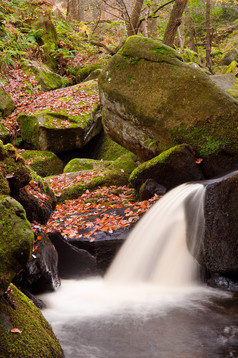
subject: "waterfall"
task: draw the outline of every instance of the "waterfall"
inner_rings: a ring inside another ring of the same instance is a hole
[[[181,185],[170,191],[153,206],[142,218],[137,224],[125,242],[114,260],[105,276],[105,281],[109,283],[142,283],[146,282],[150,283],[154,283],[165,286],[182,286],[193,283],[195,278],[198,265],[193,257],[189,252],[187,248],[188,241],[190,251],[198,249],[200,241],[204,232],[204,215],[203,211],[205,191],[206,190],[203,184],[195,183]]]

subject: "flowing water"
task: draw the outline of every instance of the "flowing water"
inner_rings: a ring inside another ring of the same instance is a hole
[[[140,221],[126,241],[104,278],[94,278],[83,280],[63,280],[61,288],[56,292],[41,296],[47,305],[43,313],[52,326],[62,345],[66,358],[209,358],[218,358],[238,357],[238,319],[237,296],[206,287],[196,281],[197,264],[187,250],[186,239],[187,233],[190,232],[190,250],[192,250],[191,239],[196,242],[195,248],[204,231],[203,211],[203,202],[206,188],[201,184],[185,184],[171,191],[158,201]]]

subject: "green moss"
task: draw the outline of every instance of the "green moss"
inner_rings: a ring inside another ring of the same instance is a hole
[[[110,161],[96,160],[94,159],[74,158],[66,165],[64,169],[64,173],[77,172],[87,170],[92,170],[92,169],[108,167],[112,162]]]
[[[4,117],[7,116],[12,113],[15,108],[15,105],[13,101],[7,92],[1,87],[0,88],[0,115]]]
[[[44,358],[48,357],[53,358],[63,358],[64,356],[62,349],[49,324],[44,318],[39,309],[35,307],[33,303],[14,286],[11,284],[8,296],[8,301],[3,298],[0,301],[0,341],[1,343],[0,358],[30,358],[35,357],[40,358]],[[18,328],[21,333],[12,333],[10,329]]]
[[[39,149],[38,137],[39,135],[39,128],[37,119],[36,115],[31,115],[22,113],[18,116],[17,120],[20,126],[21,130],[21,135],[23,140],[26,144],[27,145],[32,145],[33,143],[34,149]]]
[[[77,82],[80,82],[84,80],[94,71],[98,69],[100,69],[101,66],[97,65],[98,64],[94,64],[89,66],[88,66],[78,69],[76,75]]]
[[[120,145],[114,141],[108,136],[104,134],[102,134],[99,141],[96,145],[96,158],[98,159],[109,160],[107,161],[115,160],[119,157],[127,153],[131,153],[125,148]]]
[[[110,166],[110,167],[116,169],[114,170],[120,171],[126,175],[127,176],[129,176],[132,172],[137,166],[137,165],[133,159],[133,155],[130,153],[126,153],[115,160]]]
[[[0,297],[7,288],[12,279],[19,270],[25,266],[31,254],[32,246],[33,248],[34,234],[28,221],[27,221],[25,212],[20,203],[8,196],[0,196],[0,210],[1,214],[0,223]]]
[[[43,177],[55,175],[59,174],[63,172],[63,163],[54,153],[46,151],[33,151],[27,150],[29,151],[25,151],[21,152],[21,156],[27,161],[29,167],[33,170],[39,175]]]

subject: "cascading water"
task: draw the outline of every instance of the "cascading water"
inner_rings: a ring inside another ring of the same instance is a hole
[[[94,278],[82,280],[72,280],[62,281],[62,286],[57,292],[41,296],[48,306],[43,313],[52,326],[62,345],[66,358],[183,358],[218,358],[238,357],[238,327],[237,323],[238,311],[231,295],[214,290],[195,283],[197,265],[190,252],[198,248],[204,232],[204,217],[203,213],[204,197],[206,189],[203,184],[183,184],[170,191],[151,208],[138,223],[125,242],[104,278]]]
[[[194,247],[193,242],[199,242],[204,231],[204,221],[203,206],[205,190],[203,184],[185,184],[178,187],[170,192],[156,203],[145,215],[136,226],[121,249],[111,266],[106,276],[106,281],[114,282],[152,282],[165,285],[184,285],[192,282],[195,276],[197,265],[191,254],[187,251],[187,225],[192,225],[192,230],[188,230],[193,236],[188,239],[190,242],[190,246]],[[187,223],[185,213],[189,209],[192,222]]]

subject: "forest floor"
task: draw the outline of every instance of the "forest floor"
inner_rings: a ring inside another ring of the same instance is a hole
[[[113,185],[109,186],[100,187],[93,191],[88,190],[77,199],[69,200],[62,204],[58,204],[45,228],[37,223],[32,223],[33,230],[36,231],[40,228],[47,232],[60,231],[65,239],[78,237],[78,231],[86,230],[85,236],[92,241],[95,235],[100,231],[106,232],[112,234],[114,230],[125,228],[138,220],[160,197],[156,195],[150,199],[145,201],[135,202],[135,195],[134,189],[126,186],[117,187]],[[17,118],[20,113],[24,112],[29,114],[41,110],[49,109],[51,111],[65,110],[70,115],[79,115],[81,111],[91,111],[94,104],[99,102],[99,97],[82,91],[75,90],[75,86],[45,92],[41,91],[37,88],[37,83],[34,77],[27,76],[21,69],[10,69],[7,82],[2,86],[11,96],[15,103],[16,108],[13,113],[4,119],[3,122],[10,132],[13,137],[16,137],[20,130],[17,122]],[[56,196],[64,189],[68,186],[68,178],[66,173],[49,179],[49,184]],[[94,171],[87,171],[78,174],[75,180],[75,184],[78,182],[86,182],[94,177]],[[79,220],[64,220],[75,212],[79,213],[83,213]],[[120,207],[125,209],[123,215],[109,214]],[[32,195],[40,196],[41,194],[29,186]],[[70,98],[70,102],[59,100],[63,97]],[[98,214],[94,221],[92,219],[92,212]],[[83,103],[83,106],[78,106],[78,103]]]

